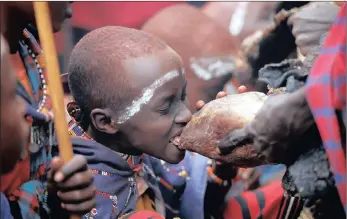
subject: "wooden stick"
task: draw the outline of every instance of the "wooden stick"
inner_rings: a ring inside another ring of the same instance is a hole
[[[48,2],[43,2],[33,2],[34,6],[37,27],[38,29],[40,41],[43,49],[46,63],[48,84],[49,92],[52,100],[52,104],[54,116],[55,127],[58,139],[59,145],[59,153],[65,163],[73,158],[73,151],[72,146],[68,132],[68,125],[66,119],[64,107],[63,97],[63,93],[62,84],[60,78],[60,72],[58,62],[57,55],[54,42],[53,32],[50,15],[48,4]],[[79,219],[79,216],[70,216],[71,219]]]

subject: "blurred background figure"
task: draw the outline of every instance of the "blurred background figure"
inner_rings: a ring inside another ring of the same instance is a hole
[[[224,86],[237,72],[237,66],[240,61],[238,57],[238,46],[234,42],[234,38],[224,29],[210,18],[205,15],[198,9],[192,6],[185,5],[173,6],[162,10],[156,14],[145,23],[142,30],[150,33],[162,39],[182,57],[186,73],[186,77],[188,84],[188,88],[187,92],[191,110],[195,112],[195,103],[200,100],[207,102],[213,100],[219,91],[223,90]]]
[[[64,30],[56,35],[57,48],[60,55],[59,59],[63,72],[66,72],[67,61],[70,55],[70,53],[74,45],[86,34],[92,30],[105,26],[116,25],[139,29],[146,21],[158,11],[168,6],[179,4],[187,4],[183,2],[101,2],[75,2],[72,6],[74,15],[72,19],[65,23]],[[198,2],[193,4],[200,4]]]
[[[280,3],[276,2],[210,2],[203,6],[202,10],[205,14],[213,19],[227,30],[228,30],[230,34],[236,38],[238,43],[241,43],[244,38],[257,30],[267,28],[272,22],[276,6]]]

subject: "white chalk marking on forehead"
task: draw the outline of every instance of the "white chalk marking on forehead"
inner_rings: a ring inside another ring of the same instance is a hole
[[[128,120],[133,116],[138,113],[143,105],[148,103],[150,101],[154,94],[155,90],[167,83],[167,82],[180,75],[180,72],[176,70],[169,72],[155,81],[148,87],[142,90],[142,96],[132,101],[132,103],[123,111],[125,111],[122,116],[118,119],[118,124],[122,124]]]
[[[235,68],[234,61],[232,58],[226,57],[220,58],[216,57],[213,57],[209,58],[202,58],[197,60],[195,59],[191,59],[191,62],[190,67],[193,71],[196,76],[203,80],[207,81],[213,79],[211,78],[216,78],[232,73],[232,72]]]

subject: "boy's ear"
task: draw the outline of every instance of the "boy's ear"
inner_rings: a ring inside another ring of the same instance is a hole
[[[97,109],[93,109],[90,114],[91,121],[96,129],[101,132],[109,134],[115,134],[118,130],[118,126],[117,128],[116,123],[112,118],[111,112],[109,110],[105,109],[95,108]]]

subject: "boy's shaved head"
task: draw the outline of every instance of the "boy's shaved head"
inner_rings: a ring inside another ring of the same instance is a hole
[[[94,30],[82,38],[75,47],[71,55],[68,70],[69,74],[68,78],[71,91],[76,102],[85,113],[94,108],[108,108],[112,102],[112,106],[116,111],[125,105],[129,101],[131,101],[127,95],[131,91],[129,74],[126,74],[123,64],[124,61],[141,57],[169,49],[169,48],[164,42],[149,34],[141,31],[129,28],[114,26],[109,26]]]
[[[82,112],[74,115],[84,130],[96,141],[115,151],[135,155],[145,153],[171,163],[177,163],[184,158],[185,152],[179,149],[172,142],[179,136],[185,126],[190,120],[191,114],[187,107],[186,95],[186,83],[182,61],[178,54],[158,38],[142,31],[123,27],[104,27],[91,32],[81,39],[74,49],[70,58],[68,79],[70,84],[70,88],[74,98]],[[75,111],[70,112],[79,112],[75,107]]]

